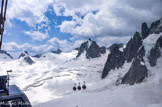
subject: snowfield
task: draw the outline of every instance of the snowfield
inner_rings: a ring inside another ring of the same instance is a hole
[[[13,69],[13,73],[9,76],[11,76],[10,84],[16,84],[25,92],[33,106],[34,107],[162,107],[162,57],[159,58],[155,67],[150,67],[148,62],[147,55],[144,58],[146,63],[145,63],[149,71],[149,76],[142,83],[133,85],[132,86],[128,85],[124,85],[120,84],[121,78],[126,74],[130,67],[132,63],[125,63],[122,68],[113,70],[111,70],[109,74],[105,79],[101,80],[101,74],[103,70],[109,52],[107,49],[107,53],[98,58],[90,59],[90,60],[85,58],[85,54],[83,54],[76,60],[77,51],[73,51],[68,53],[63,53],[59,54],[49,53],[43,55],[42,57],[38,58],[31,57],[35,63],[32,65],[28,65],[22,58],[13,60],[6,60],[8,61],[2,60],[0,62],[0,74],[5,75],[7,70]],[[144,41],[144,45],[146,49],[146,55],[148,52],[156,43],[151,40],[156,40],[159,36],[151,35]],[[75,93],[72,89],[74,83],[78,84],[79,81],[82,85],[84,80],[85,82],[86,80],[87,90],[75,91]]]

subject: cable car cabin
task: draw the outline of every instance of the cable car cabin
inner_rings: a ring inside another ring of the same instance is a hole
[[[7,76],[0,76],[0,92],[3,92],[7,90],[6,86],[7,82]]]
[[[32,107],[30,103],[30,102],[25,94],[15,85],[10,85],[8,88],[8,94],[2,93],[0,93],[0,107]]]

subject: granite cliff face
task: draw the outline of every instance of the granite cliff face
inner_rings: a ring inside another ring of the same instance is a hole
[[[119,67],[120,69],[121,65],[122,67],[125,61],[124,53],[121,51],[119,49],[118,45],[116,45],[112,47],[110,51],[112,52],[108,55],[108,57],[107,61],[103,70],[102,77],[102,79],[106,77],[110,71],[116,68],[118,69]]]
[[[123,78],[121,83],[124,84],[128,84],[132,85],[136,83],[140,83],[148,76],[148,72],[147,72],[148,70],[145,64],[145,62],[143,58],[144,54],[145,56],[145,51],[143,46],[141,49],[140,47],[140,49],[136,55],[129,70],[125,75]]]
[[[139,33],[137,32],[136,31],[133,37],[133,38],[130,39],[127,44],[125,50],[124,48],[124,52],[125,58],[127,62],[131,62],[133,58],[134,58],[137,53],[138,49],[141,47],[142,43],[142,39]]]

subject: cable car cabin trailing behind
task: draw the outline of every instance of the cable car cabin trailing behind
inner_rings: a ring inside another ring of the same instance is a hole
[[[76,84],[74,83],[73,91],[76,91]]]
[[[80,82],[77,88],[80,92],[81,89]]]
[[[86,88],[85,81],[83,81],[82,89],[85,90]]]

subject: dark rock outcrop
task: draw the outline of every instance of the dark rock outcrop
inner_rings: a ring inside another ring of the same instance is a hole
[[[81,48],[78,47],[78,48],[73,49],[79,51],[79,49]]]
[[[86,57],[87,59],[100,57],[102,53],[103,54],[106,52],[106,48],[104,47],[99,47],[99,46],[96,42],[91,40],[90,38],[89,40],[81,44],[80,48],[79,49],[78,53],[76,57],[77,58],[82,54],[85,52],[86,52]]]
[[[39,58],[43,55],[42,54],[38,54],[31,57]]]
[[[35,63],[29,56],[25,56],[24,59],[25,62],[31,65]]]
[[[87,47],[88,49],[87,43],[88,45],[88,41],[83,43],[82,43],[80,47],[77,55],[76,58],[78,58],[83,52],[88,50]]]
[[[125,61],[124,55],[123,52],[120,51],[118,46],[116,46],[112,48],[111,52],[108,56],[108,58],[104,67],[102,75],[102,79],[106,77],[111,70],[117,68],[117,69],[121,67],[121,65],[122,67]]]
[[[154,34],[152,33],[156,34],[160,34],[158,33],[162,32],[162,17],[161,19],[156,21],[152,23],[150,29],[149,30],[149,34]]]
[[[145,51],[144,46],[141,46],[138,52],[137,53],[138,56],[143,57],[145,56]]]
[[[108,48],[111,52],[113,50],[114,48],[115,47],[122,48],[123,46],[123,44],[114,44],[112,45]]]
[[[34,63],[35,63],[30,57],[30,56],[27,51],[25,51],[20,54],[19,59],[22,58],[20,59],[24,58],[22,59],[27,63],[31,65]]]
[[[160,34],[158,33],[162,32],[162,18],[156,21],[151,24],[150,28],[149,29],[146,23],[147,22],[142,23],[141,30],[142,39],[146,39],[144,38],[148,37],[149,34],[154,34],[152,33],[156,34]]]
[[[159,45],[162,49],[162,36],[159,40]]]
[[[152,48],[150,52],[150,54],[148,58],[149,62],[152,67],[156,65],[157,59],[161,57],[161,52],[159,48],[162,48],[162,35],[157,41],[155,47]]]
[[[156,65],[157,60],[161,55],[161,53],[159,49],[157,48],[152,48],[150,52],[150,54],[148,58],[149,60],[149,62],[152,67]]]
[[[13,58],[10,54],[3,50],[0,50],[0,54],[4,54],[8,56],[9,58],[13,59]]]
[[[141,38],[139,33],[137,32],[136,32],[133,37],[133,39],[131,38],[127,44],[125,49],[124,50],[124,54],[127,61],[127,62],[131,62],[133,58],[134,58],[137,53],[137,52],[141,46],[142,44],[142,38]]]
[[[143,39],[146,39],[144,38],[148,37],[149,31],[149,29],[145,21],[143,24],[142,22],[141,30],[141,34]]]
[[[92,45],[91,43],[88,49],[88,46],[87,49],[86,58],[91,59],[89,58],[94,58],[102,56],[100,54],[100,48],[97,44],[96,42],[92,41]]]
[[[159,47],[162,48],[162,34],[158,39],[156,43],[155,47]]]
[[[59,54],[62,52],[60,49],[55,50],[57,51],[51,51],[52,53]]]
[[[100,53],[102,54],[106,53],[106,47],[102,46],[101,48],[100,46]]]
[[[132,85],[136,83],[141,83],[148,75],[148,70],[145,64],[145,62],[142,56],[144,55],[145,51],[143,47],[138,51],[138,52],[134,59],[130,68],[128,72],[127,72],[123,78],[121,83],[124,84],[128,84]]]
[[[22,52],[18,58],[19,59],[22,57],[28,56],[29,55],[27,51],[23,51],[25,52]]]

